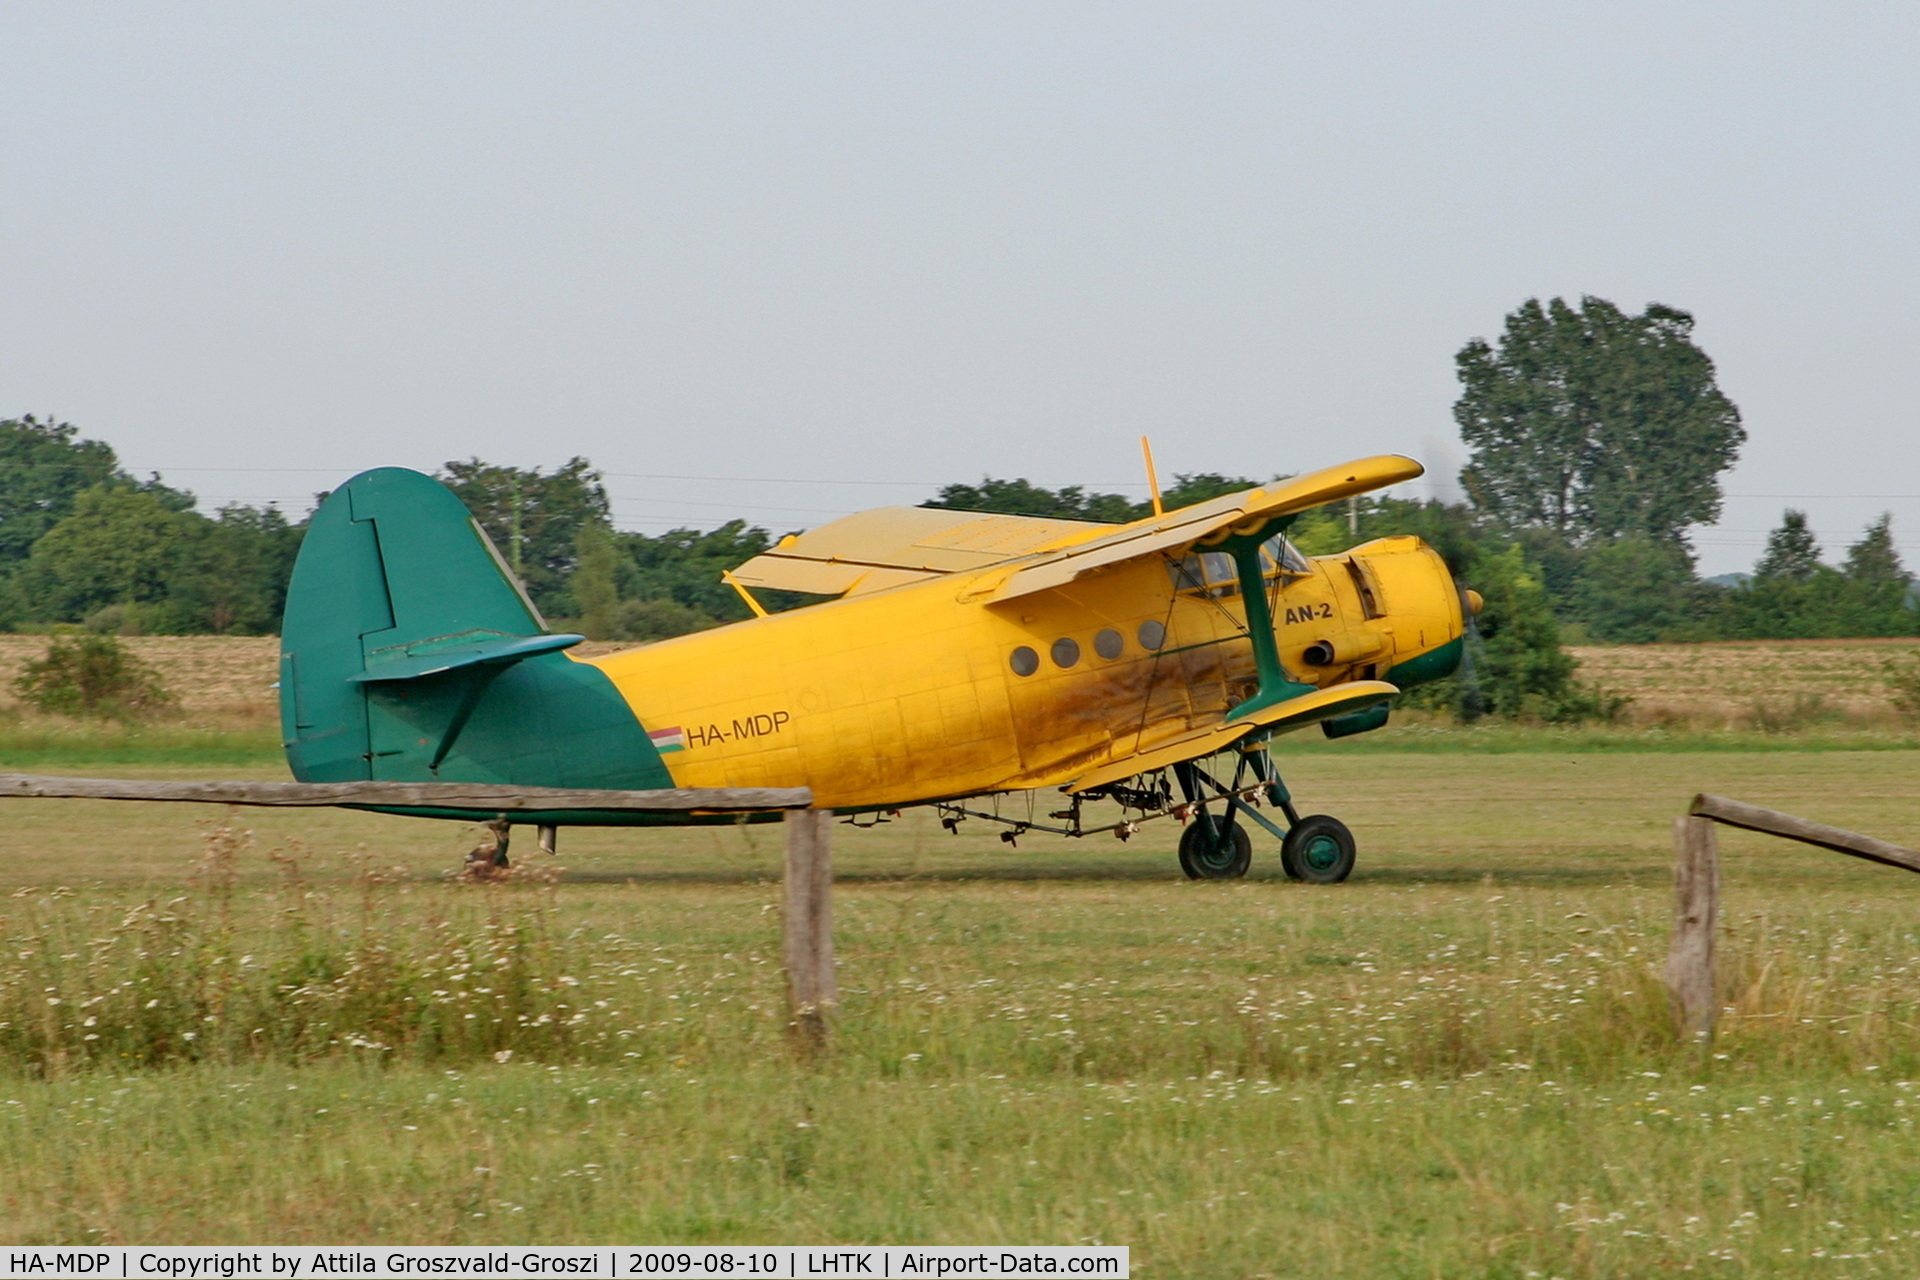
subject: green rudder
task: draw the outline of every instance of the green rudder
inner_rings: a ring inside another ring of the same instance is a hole
[[[455,495],[431,478],[409,469],[383,468],[360,474],[332,493],[311,518],[290,583],[282,640],[281,699],[283,738],[291,770],[300,781],[390,780],[487,782],[560,787],[652,788],[672,786],[667,769],[623,698],[603,673],[560,652],[581,638],[551,633],[488,539]]]

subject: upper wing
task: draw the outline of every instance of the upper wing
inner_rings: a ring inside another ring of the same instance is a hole
[[[1119,525],[913,507],[887,507],[855,513],[805,533],[784,537],[775,547],[735,568],[732,575],[744,585],[821,594],[858,594],[936,576],[972,570],[1105,534]]]
[[[911,507],[878,508],[847,516],[803,534],[790,535],[733,571],[735,579],[746,586],[835,595],[859,594],[942,575],[985,569],[1009,561],[1021,561],[1009,575],[986,584],[976,599],[1005,600],[1064,585],[1090,570],[1157,552],[1183,553],[1202,539],[1414,478],[1424,473],[1420,463],[1398,455],[1381,455],[1122,525]]]
[[[1104,534],[1046,550],[982,592],[983,598],[998,602],[1062,586],[1089,571],[1160,551],[1183,554],[1194,544],[1216,534],[1255,529],[1264,522],[1417,477],[1425,472],[1420,463],[1399,455],[1379,455],[1260,488],[1226,496],[1116,528]]]

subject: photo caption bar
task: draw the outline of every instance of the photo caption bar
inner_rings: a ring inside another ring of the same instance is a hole
[[[510,1280],[591,1277],[600,1280],[670,1277],[680,1280],[740,1280],[862,1277],[868,1280],[926,1280],[930,1278],[1063,1276],[1130,1280],[1130,1250],[1124,1246],[767,1246],[431,1247],[101,1246],[89,1248],[0,1248],[0,1280],[83,1277],[110,1280],[239,1280],[254,1277],[283,1280],[346,1277],[504,1277]]]

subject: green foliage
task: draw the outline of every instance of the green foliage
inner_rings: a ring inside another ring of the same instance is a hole
[[[673,601],[695,614],[719,621],[738,621],[752,615],[733,587],[722,581],[722,573],[767,550],[774,540],[768,531],[736,518],[713,530],[677,529],[655,536],[633,533],[619,535],[629,560],[623,572],[622,594],[632,599]],[[762,593],[763,603],[769,608],[786,601],[770,599],[782,593]]]
[[[71,513],[40,538],[9,584],[8,610],[14,619],[58,623],[83,621],[96,630],[126,633],[267,634],[276,631],[301,534],[277,509],[229,505],[213,520],[181,508],[159,488],[100,485],[78,494]]]
[[[1760,580],[1809,582],[1815,579],[1824,567],[1818,542],[1810,528],[1806,511],[1789,509],[1784,512],[1782,525],[1769,535],[1765,551],[1755,567],[1754,577]]]
[[[1481,594],[1486,604],[1476,620],[1478,639],[1475,671],[1455,678],[1462,682],[1461,705],[1466,720],[1478,713],[1562,723],[1605,717],[1609,710],[1608,702],[1575,682],[1576,660],[1562,648],[1556,622],[1540,579],[1517,545],[1479,550],[1465,567],[1467,583]]]
[[[1068,486],[1058,490],[1048,490],[1023,479],[1004,480],[987,477],[978,485],[953,484],[944,487],[924,507],[1121,524],[1136,518],[1136,504],[1119,494],[1089,492],[1081,486]]]
[[[1023,478],[1010,480],[987,477],[978,485],[951,484],[942,488],[936,498],[921,505],[925,507],[1108,523],[1127,523],[1153,514],[1151,501],[1133,502],[1118,494],[1091,492],[1077,485],[1049,491]],[[1174,484],[1162,491],[1163,509],[1170,511],[1259,486],[1260,481],[1216,473],[1176,473]]]
[[[154,493],[100,484],[77,495],[72,513],[39,538],[14,580],[16,610],[49,621],[75,621],[107,605],[143,605],[157,603],[167,596],[167,579],[186,543],[194,538],[196,516],[168,508]]]
[[[1675,542],[1687,526],[1717,520],[1722,502],[1717,476],[1732,463],[1745,436],[1737,408],[1716,386],[1712,361],[1692,342],[1692,316],[1656,303],[1637,316],[1629,316],[1604,299],[1587,296],[1576,309],[1557,297],[1544,306],[1534,298],[1509,315],[1497,349],[1479,338],[1469,342],[1455,358],[1463,392],[1453,412],[1473,456],[1462,477],[1481,515],[1508,528],[1544,528],[1573,544],[1637,534]]]
[[[1868,527],[1859,542],[1850,547],[1842,571],[1844,583],[1837,621],[1848,636],[1899,636],[1920,633],[1920,616],[1916,615],[1912,593],[1912,581],[1895,548],[1891,531],[1891,513],[1886,513]]]
[[[131,482],[119,468],[113,448],[101,441],[77,439],[76,426],[27,417],[0,421],[0,567],[24,561],[34,543],[71,512],[79,494],[100,485]]]
[[[577,625],[580,631],[591,639],[613,639],[614,615],[619,605],[618,576],[620,556],[612,531],[603,524],[594,522],[582,526],[576,537],[576,567],[569,585],[577,613]]]
[[[230,503],[212,521],[193,515],[187,537],[176,546],[166,577],[166,598],[145,618],[145,629],[157,632],[261,635],[277,632],[284,608],[287,585],[303,534],[276,507],[257,508]]]
[[[1174,484],[1162,492],[1162,503],[1165,510],[1172,511],[1233,493],[1257,487],[1263,482],[1249,478],[1210,473],[1176,473]],[[1151,503],[1135,504],[1133,519],[1141,518],[1151,513]]]
[[[1647,643],[1671,637],[1693,626],[1702,595],[1683,544],[1633,534],[1588,548],[1581,556],[1576,613],[1594,639],[1615,643]]]
[[[1910,578],[1893,545],[1890,515],[1875,521],[1849,550],[1843,570],[1825,564],[1804,512],[1789,509],[1780,527],[1773,531],[1752,579],[1724,595],[1715,633],[1728,638],[1838,638],[1912,635],[1920,632],[1920,616],[1913,608]]]
[[[14,684],[15,691],[30,705],[52,714],[128,721],[149,717],[171,707],[173,700],[157,672],[125,649],[115,638],[97,633],[54,639],[44,658],[28,661]]]
[[[606,639],[648,643],[704,630],[721,625],[721,620],[672,599],[634,599],[620,602],[611,613]]]
[[[543,613],[571,617],[576,611],[566,583],[575,566],[578,537],[585,526],[610,524],[610,508],[600,473],[583,457],[575,457],[551,472],[487,464],[476,457],[463,461],[448,461],[437,478],[454,491],[491,537]]]

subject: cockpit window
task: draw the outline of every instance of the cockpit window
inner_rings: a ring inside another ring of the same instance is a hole
[[[1176,592],[1198,594],[1218,599],[1234,595],[1239,591],[1238,576],[1231,556],[1223,552],[1210,551],[1168,562],[1170,576]]]
[[[1263,561],[1276,565],[1269,572],[1281,572],[1292,575],[1305,575],[1311,573],[1311,568],[1304,556],[1282,535],[1277,535],[1262,544]]]
[[[1225,552],[1209,551],[1166,562],[1173,587],[1177,593],[1201,595],[1217,599],[1236,595],[1239,590],[1238,576],[1232,557]],[[1278,576],[1300,576],[1312,573],[1308,561],[1282,536],[1277,535],[1261,544],[1260,551],[1263,577],[1270,580]]]

